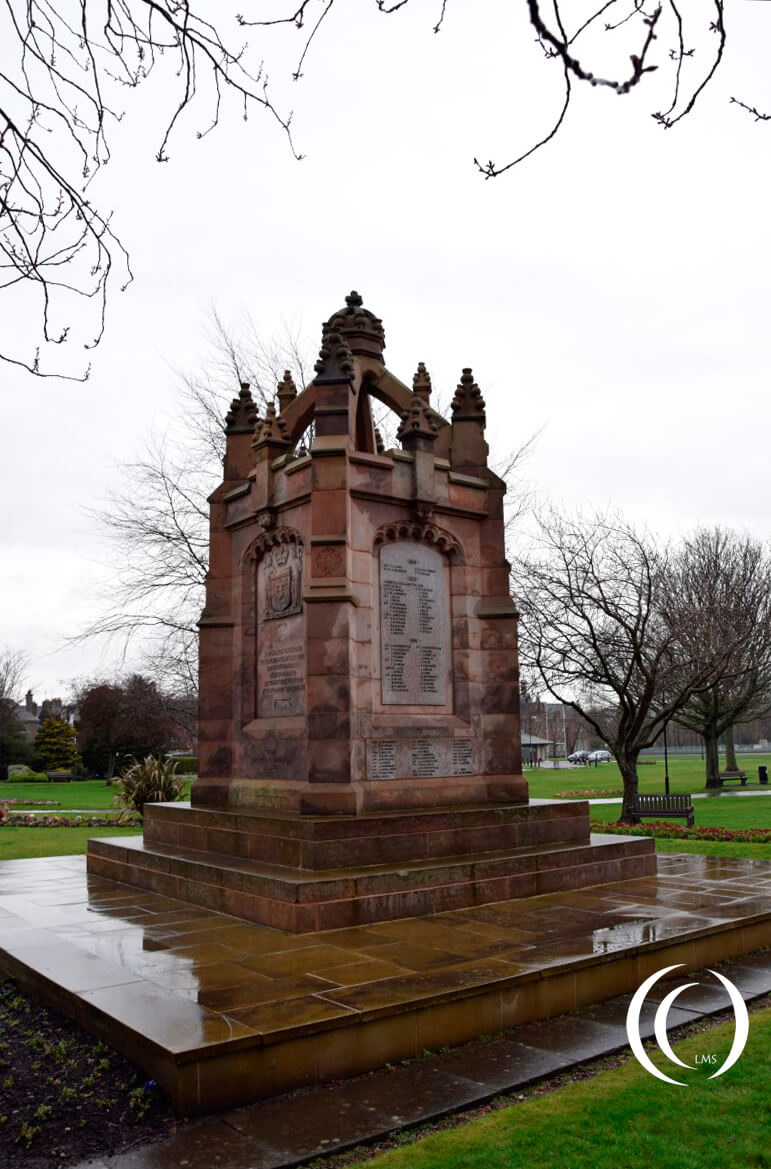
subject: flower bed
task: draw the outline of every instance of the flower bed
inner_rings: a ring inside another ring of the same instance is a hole
[[[2,1137],[0,1163],[8,1169],[42,1169],[79,1164],[103,1165],[110,1156],[172,1133],[185,1122],[175,1120],[168,1100],[144,1071],[69,1020],[21,993],[13,983],[0,979],[0,1133]]]
[[[730,829],[718,826],[689,827],[673,824],[668,821],[651,821],[647,823],[634,825],[622,822],[609,823],[599,820],[591,820],[591,828],[593,832],[655,837],[666,839],[699,840],[721,842],[771,843],[771,828]]]
[[[62,802],[54,800],[32,800],[26,799],[7,798],[2,801],[3,805],[7,807],[60,807]]]
[[[623,796],[623,789],[585,789],[587,790],[565,791],[556,793],[555,798],[570,799],[581,799],[611,797],[618,797]]]
[[[124,827],[141,826],[142,822],[141,817],[136,814],[126,814],[109,816],[105,815],[88,815],[84,816],[13,814],[4,813],[0,806],[0,826],[23,827]]]

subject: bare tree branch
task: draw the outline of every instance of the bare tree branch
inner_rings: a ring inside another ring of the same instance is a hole
[[[688,646],[710,645],[725,656],[722,674],[708,689],[693,695],[676,717],[677,723],[700,734],[704,738],[707,786],[719,786],[718,742],[735,724],[760,718],[771,710],[771,561],[762,545],[748,536],[719,528],[697,530],[680,548],[674,560],[671,581],[671,605],[688,617],[683,634]]]
[[[114,228],[111,211],[94,207],[89,196],[93,178],[110,159],[111,132],[124,115],[124,99],[158,68],[173,78],[173,97],[158,117],[154,153],[158,162],[168,162],[171,139],[189,110],[206,102],[206,114],[195,134],[202,139],[220,124],[228,99],[234,99],[245,120],[254,108],[267,115],[285,137],[295,157],[290,114],[280,112],[272,100],[262,59],[248,42],[234,45],[225,30],[229,19],[239,28],[257,30],[260,53],[285,29],[296,28],[303,39],[293,77],[298,80],[310,52],[318,49],[332,19],[352,10],[341,0],[275,0],[271,13],[254,0],[240,14],[219,10],[213,18],[200,0],[4,0],[0,7],[0,39],[5,53],[0,68],[0,291],[24,297],[25,314],[39,317],[40,346],[0,336],[0,359],[42,376],[65,375],[62,347],[77,337],[87,350],[97,345],[103,335],[108,292],[114,283],[124,288],[133,280],[128,254]],[[577,83],[627,95],[655,72],[671,86],[669,104],[651,115],[669,129],[690,113],[722,63],[726,41],[725,0],[710,0],[707,21],[701,0],[577,0],[521,0],[546,65],[558,64],[560,101],[543,132],[528,131],[528,140],[507,163],[473,161],[486,179],[501,176],[551,142],[564,125]],[[374,0],[379,13],[397,18],[411,0]],[[448,0],[436,0],[434,32],[440,32],[448,12]],[[755,104],[730,99],[758,120],[770,120]],[[87,378],[88,366],[72,376]]]
[[[139,86],[160,63],[176,80],[170,109],[159,120],[161,127],[155,157],[167,162],[170,139],[183,114],[197,100],[203,74],[211,112],[196,136],[202,138],[219,124],[224,93],[236,97],[246,117],[253,106],[268,114],[284,133],[293,152],[289,115],[280,114],[271,101],[262,65],[249,65],[245,46],[229,47],[195,0],[5,0],[0,11],[0,31],[4,52],[0,75],[0,291],[28,289],[38,312],[43,346],[60,346],[71,339],[71,322],[84,302],[94,305],[86,350],[98,344],[104,331],[107,294],[116,261],[123,289],[133,279],[127,252],[112,229],[110,213],[98,211],[89,202],[89,188],[93,178],[110,159],[109,128],[124,116],[118,104],[123,92]],[[32,355],[16,351],[10,337],[0,343],[0,358],[37,374],[46,374],[39,347]],[[75,376],[88,377],[88,368]]]
[[[700,644],[688,638],[689,607],[672,605],[669,587],[671,552],[617,516],[567,517],[551,507],[538,516],[538,536],[532,552],[522,554],[516,562],[515,577],[522,618],[521,660],[555,699],[572,707],[612,749],[624,781],[624,815],[637,792],[637,760],[640,750],[654,743],[668,721],[696,694],[707,689],[726,669],[731,642]]]
[[[262,412],[273,400],[284,370],[290,368],[299,387],[304,384],[309,361],[297,334],[288,329],[284,337],[271,342],[265,341],[250,318],[237,333],[227,327],[214,309],[209,332],[210,356],[202,373],[179,373],[177,422],[164,434],[151,437],[142,455],[122,467],[124,485],[101,506],[89,510],[90,519],[107,541],[109,576],[100,600],[101,614],[74,639],[80,641],[98,636],[112,638],[123,657],[137,640],[143,645],[143,667],[164,689],[188,695],[197,689],[197,622],[201,612],[209,551],[209,496],[221,480],[225,441],[224,419],[233,397],[247,381]]]

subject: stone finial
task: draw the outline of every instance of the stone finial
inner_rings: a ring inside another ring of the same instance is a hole
[[[297,395],[297,390],[291,372],[285,369],[282,380],[278,383],[277,392],[277,397],[279,404],[279,412],[282,412]]]
[[[353,356],[345,338],[339,332],[328,332],[323,337],[318,359],[315,364],[316,375],[315,382],[351,380],[354,372]]]
[[[485,408],[485,403],[478,385],[474,381],[471,368],[464,368],[452,402],[452,422],[463,421],[474,421],[484,427],[486,423]]]
[[[423,362],[419,362],[416,372],[413,377],[413,392],[418,395],[427,404],[429,403],[432,387],[431,378]]]
[[[233,399],[225,420],[225,434],[251,433],[255,426],[257,419],[257,409],[251,394],[249,383],[243,381],[238,397]]]
[[[254,437],[251,446],[256,449],[268,446],[284,447],[289,448],[291,444],[291,440],[286,422],[281,417],[277,416],[275,407],[272,402],[267,408],[265,419],[258,419],[254,431]]]
[[[376,427],[374,431],[376,450],[377,454],[384,454],[385,446],[380,430]]]
[[[402,414],[402,420],[396,435],[406,449],[413,449],[416,445],[422,448],[433,443],[438,427],[434,414],[420,396],[414,396],[410,409]]]
[[[373,357],[382,362],[385,345],[385,337],[382,321],[371,312],[363,307],[363,300],[360,294],[354,290],[346,298],[346,307],[335,312],[322,327],[322,344],[329,333],[339,333],[347,342],[353,355]]]

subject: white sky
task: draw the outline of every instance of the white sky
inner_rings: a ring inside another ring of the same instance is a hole
[[[436,392],[450,396],[463,366],[471,365],[488,404],[488,437],[500,454],[543,427],[527,473],[536,490],[561,502],[586,506],[612,504],[664,535],[719,521],[767,538],[766,504],[771,442],[768,407],[771,130],[729,104],[731,94],[771,108],[766,60],[771,4],[733,3],[725,64],[693,116],[666,132],[649,117],[657,103],[651,90],[621,99],[601,90],[580,91],[559,139],[527,163],[492,183],[473,169],[472,156],[507,161],[547,128],[547,111],[559,107],[558,76],[544,64],[516,4],[450,2],[442,34],[431,33],[440,4],[419,0],[389,18],[361,0],[341,0],[296,85],[288,79],[301,39],[290,34],[291,56],[256,32],[280,104],[295,106],[295,143],[309,157],[296,163],[274,124],[254,113],[246,124],[235,108],[216,133],[196,142],[204,111],[187,116],[163,167],[152,161],[160,136],[147,127],[171,93],[160,76],[139,93],[113,139],[114,158],[92,195],[115,212],[115,226],[131,253],[135,282],[109,303],[108,328],[87,384],[40,379],[0,366],[0,643],[30,652],[29,680],[38,698],[66,692],[69,678],[113,667],[105,647],[57,648],[92,615],[102,547],[81,511],[117,484],[116,465],[136,454],[150,430],[166,427],[176,405],[174,368],[194,370],[206,351],[204,336],[211,304],[233,324],[247,311],[268,338],[290,321],[317,345],[321,323],[355,287],[385,323],[388,367],[408,383],[419,359],[427,362]],[[1,337],[25,328],[24,309],[4,299]]]

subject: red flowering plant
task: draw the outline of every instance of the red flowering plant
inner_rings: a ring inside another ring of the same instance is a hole
[[[718,826],[687,827],[666,821],[653,821],[643,824],[631,824],[622,822],[608,823],[598,820],[591,820],[591,828],[592,832],[654,837],[667,839],[698,840],[724,842],[771,843],[771,827],[763,828],[730,829]]]
[[[623,796],[623,789],[586,789],[584,790],[563,791],[555,793],[555,798],[566,799],[581,799],[611,797]]]

